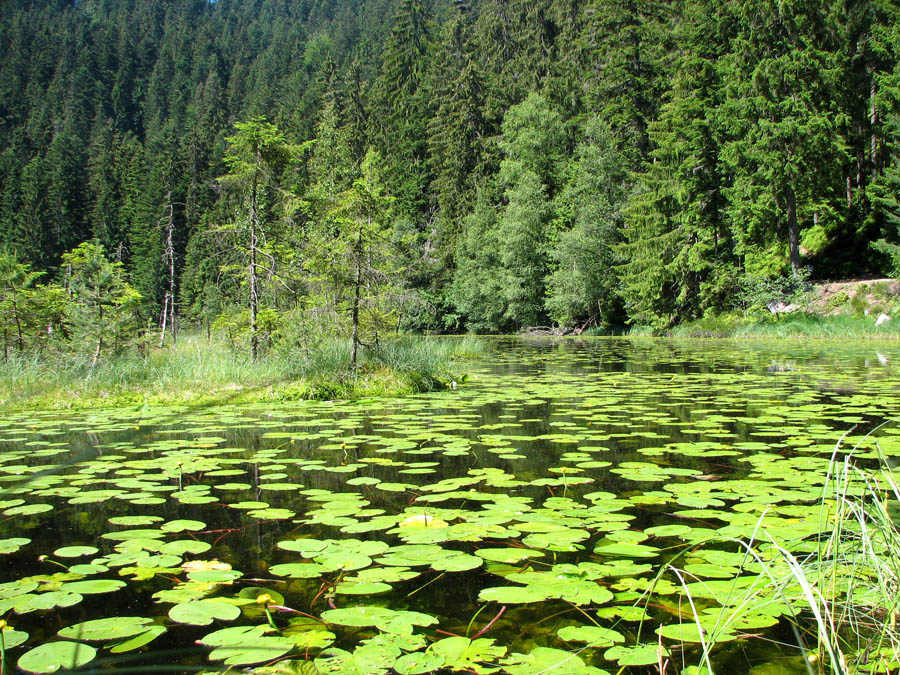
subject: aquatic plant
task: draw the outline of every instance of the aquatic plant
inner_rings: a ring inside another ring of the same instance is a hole
[[[900,404],[890,346],[876,359],[869,345],[756,343],[738,348],[733,341],[543,340],[493,341],[489,358],[471,362],[469,383],[423,396],[367,402],[288,402],[202,407],[181,406],[8,413],[0,422],[0,551],[6,563],[0,585],[0,616],[18,632],[4,631],[8,663],[39,673],[63,665],[151,669],[210,662],[209,668],[250,668],[257,672],[420,673],[443,669],[520,675],[660,671],[740,673],[769,665],[823,668],[867,659],[872,672],[891,669],[892,636],[862,642],[893,623],[895,546],[881,528],[889,524],[897,489],[887,468],[900,452],[900,429],[886,425],[865,436],[847,428],[868,428]]]

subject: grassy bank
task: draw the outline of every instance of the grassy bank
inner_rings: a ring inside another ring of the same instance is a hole
[[[799,312],[788,315],[755,318],[734,314],[726,314],[690,321],[658,333],[643,327],[635,327],[631,330],[630,335],[642,335],[659,334],[670,337],[794,338],[884,338],[893,339],[900,338],[900,320],[894,320],[877,327],[874,316],[859,316],[844,314],[832,316]]]
[[[12,354],[6,362],[0,363],[0,410],[108,407],[185,404],[206,405],[309,399],[351,399],[382,396],[397,396],[443,388],[462,377],[461,359],[482,349],[478,340],[463,338],[399,337],[384,341],[376,348],[363,350],[358,368],[351,369],[349,341],[323,340],[308,349],[269,354],[254,363],[247,354],[233,351],[225,342],[196,335],[184,335],[175,346],[150,350],[145,356],[133,353],[103,361],[91,370],[88,358],[35,356],[19,358]]]

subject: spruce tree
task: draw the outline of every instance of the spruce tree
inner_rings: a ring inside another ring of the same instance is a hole
[[[801,248],[814,255],[823,245],[831,231],[845,216],[846,204],[843,169],[848,160],[847,145],[840,132],[839,122],[843,114],[835,94],[842,76],[839,54],[824,21],[820,4],[797,0],[787,3],[769,1],[741,7],[738,34],[732,42],[731,53],[718,61],[720,75],[725,83],[725,97],[718,110],[725,135],[721,153],[725,168],[732,176],[732,185],[726,189],[728,218],[747,272],[753,275],[776,275],[787,269],[797,275],[803,263]]]

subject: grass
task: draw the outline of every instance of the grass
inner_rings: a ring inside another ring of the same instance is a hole
[[[202,335],[182,335],[177,345],[151,350],[146,354],[129,353],[101,362],[91,370],[88,358],[68,356],[17,356],[13,354],[0,367],[0,409],[45,409],[187,404],[198,405],[308,399],[347,399],[403,395],[445,387],[462,376],[453,371],[461,359],[482,349],[481,343],[473,339],[399,337],[382,341],[378,347],[363,350],[357,369],[350,368],[350,349],[347,341],[321,340],[306,350],[275,350],[255,362],[214,337],[210,342]]]
[[[900,338],[900,319],[875,327],[875,316],[836,315],[826,316],[799,312],[778,317],[771,316],[755,319],[732,313],[717,315],[683,323],[663,332],[668,337],[707,337],[722,338],[729,337],[749,339],[756,338],[841,338],[845,339],[860,338]],[[645,327],[636,327],[629,334],[634,335],[647,335],[650,331]]]
[[[858,673],[897,673],[900,669],[900,536],[895,505],[900,506],[900,488],[884,455],[879,468],[860,468],[852,451],[839,458],[840,443],[832,457],[819,510],[822,529],[812,553],[799,553],[793,546],[757,532],[748,542],[736,542],[746,553],[742,573],[758,569],[753,584],[726,597],[714,626],[697,611],[690,593],[687,573],[677,568],[675,559],[665,568],[679,580],[682,593],[692,610],[684,620],[702,625],[699,661],[691,672],[714,675],[715,671],[728,672],[728,666],[717,665],[713,651],[719,638],[733,626],[740,627],[741,616],[777,604],[794,633],[797,651],[797,665],[811,675],[846,675]]]

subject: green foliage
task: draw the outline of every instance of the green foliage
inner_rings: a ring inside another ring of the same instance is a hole
[[[720,111],[725,134],[721,157],[734,182],[725,191],[728,202],[727,210],[737,242],[736,251],[745,256],[748,273],[759,274],[789,266],[795,274],[801,267],[801,230],[831,228],[841,222],[845,206],[839,198],[845,182],[840,168],[850,159],[838,126],[846,121],[835,94],[844,75],[838,46],[827,37],[826,17],[816,3],[795,2],[790,4],[768,3],[742,9],[738,15],[740,26],[732,44],[732,52],[717,62],[721,78],[729,83]],[[756,31],[756,20],[776,27],[771,31]],[[803,82],[803,96],[798,96],[796,82]]]
[[[576,148],[574,160],[567,171],[568,179],[556,200],[561,231],[550,254],[553,262],[552,269],[548,277],[546,306],[552,320],[562,325],[571,326],[577,323],[613,324],[621,321],[621,305],[617,291],[618,282],[615,267],[619,261],[613,249],[619,240],[623,217],[622,212],[628,189],[625,158],[617,149],[617,139],[607,124],[593,116],[585,124],[581,141]]]
[[[13,344],[20,354],[26,350],[26,339],[29,344],[36,330],[40,330],[40,325],[42,317],[35,307],[36,292],[33,286],[40,273],[31,272],[29,265],[18,262],[17,258],[8,251],[0,250],[0,331],[2,329],[4,358]]]
[[[212,323],[211,329],[225,335],[231,348],[237,351],[245,351],[250,343],[250,312],[246,308],[218,315]],[[256,325],[258,348],[262,351],[267,350],[277,338],[283,322],[281,314],[277,310],[271,309],[263,309],[258,312],[256,318]]]
[[[498,176],[504,189],[495,226],[478,217],[491,207],[484,200],[477,205],[475,214],[467,223],[466,239],[474,261],[459,260],[456,277],[458,308],[472,317],[471,327],[477,330],[495,331],[506,326],[538,325],[546,318],[543,305],[545,279],[549,271],[549,253],[547,249],[553,215],[553,197],[556,190],[556,177],[562,157],[560,153],[564,132],[561,118],[542,96],[531,94],[520,104],[511,108],[504,119],[499,145],[503,155]],[[486,297],[498,295],[487,312],[477,307]],[[479,196],[481,200],[489,199],[489,192],[483,191]],[[488,229],[497,231],[488,235]]]
[[[441,5],[428,0],[330,5],[169,0],[165,3],[1,3],[0,38],[9,47],[0,58],[0,241],[46,281],[59,280],[63,253],[93,238],[117,261],[138,293],[146,321],[168,308],[166,328],[183,320],[209,322],[233,304],[260,310],[344,312],[346,285],[307,258],[329,259],[339,201],[352,188],[367,148],[376,150],[383,193],[395,198],[383,233],[395,246],[391,271],[396,313],[382,307],[384,318],[418,330],[512,331],[528,324],[643,323],[658,329],[729,307],[742,279],[788,277],[809,263],[820,279],[900,271],[900,152],[900,13],[894,3],[661,1],[655,0],[489,0]]]
[[[67,324],[73,340],[83,346],[84,351],[90,352],[92,368],[107,351],[115,354],[127,346],[136,338],[141,327],[137,312],[140,302],[140,295],[125,280],[121,262],[109,262],[102,246],[98,242],[85,242],[62,256],[66,269],[66,284],[71,300],[67,308]]]
[[[797,274],[789,277],[776,276],[772,277],[745,275],[739,280],[737,293],[735,295],[735,306],[743,311],[745,315],[754,315],[758,317],[765,317],[778,313],[772,310],[777,306],[795,305],[797,307],[805,306],[809,289],[809,270],[801,269]]]
[[[500,255],[503,243],[500,238],[495,204],[499,197],[497,186],[492,182],[479,191],[474,210],[464,221],[464,232],[460,238],[456,256],[457,266],[451,289],[451,298],[456,309],[462,315],[469,330],[478,333],[500,332],[514,327],[505,315],[505,306],[502,281],[498,272],[501,264]]]
[[[359,346],[378,342],[379,336],[389,324],[396,324],[396,303],[391,301],[397,295],[392,286],[395,256],[390,238],[390,222],[394,200],[385,190],[380,172],[381,162],[379,155],[370,149],[362,163],[360,175],[350,188],[339,195],[330,218],[337,231],[324,242],[323,256],[314,262],[322,269],[327,268],[327,274],[337,288],[339,300],[337,305],[346,307],[350,315],[351,329],[351,366],[356,365]]]
[[[282,132],[262,117],[235,124],[236,135],[228,137],[229,151],[224,160],[229,172],[220,178],[221,182],[231,189],[238,198],[234,222],[219,229],[220,233],[227,234],[233,251],[238,254],[236,270],[246,281],[248,304],[248,329],[251,358],[256,359],[259,353],[261,336],[260,318],[263,278],[277,277],[280,248],[269,242],[275,224],[291,218],[298,205],[293,195],[281,186],[280,179],[282,173],[299,152],[299,148],[288,144]]]

